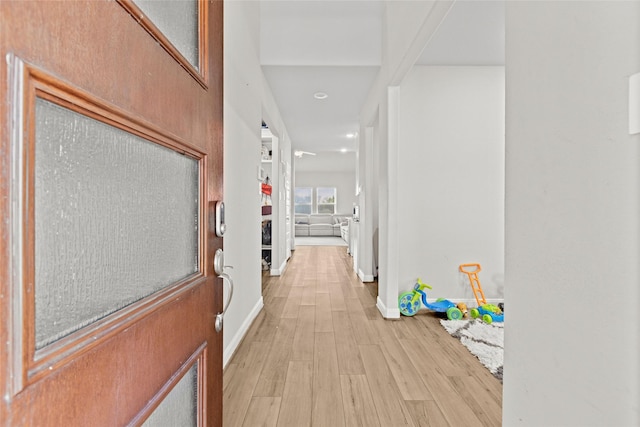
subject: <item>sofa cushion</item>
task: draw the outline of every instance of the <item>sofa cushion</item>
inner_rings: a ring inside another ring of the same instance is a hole
[[[295,215],[295,224],[309,224],[309,216],[307,215]]]
[[[334,218],[334,224],[342,225],[346,225],[348,221],[348,216],[339,215],[335,215]]]
[[[310,225],[317,224],[323,224],[332,225],[333,223],[333,215],[317,214],[315,215],[310,215],[309,218],[309,223]]]
[[[295,221],[295,236],[341,236],[341,226],[346,226],[348,223],[348,219],[352,217],[347,214],[295,214],[294,223]]]
[[[327,222],[322,224],[309,224],[309,236],[330,236],[334,235],[333,226]]]
[[[296,224],[295,227],[295,236],[309,236],[309,225],[305,224]]]

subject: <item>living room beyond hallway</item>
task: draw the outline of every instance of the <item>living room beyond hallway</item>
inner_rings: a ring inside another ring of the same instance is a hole
[[[377,283],[364,283],[353,273],[347,248],[335,246],[300,246],[295,251],[283,276],[263,276],[264,307],[228,364],[224,374],[224,425],[228,427],[261,425],[290,427],[311,426],[449,426],[472,425],[501,426],[502,385],[454,338],[443,329],[434,313],[422,311],[412,317],[403,317],[398,320],[385,320],[376,307]]]

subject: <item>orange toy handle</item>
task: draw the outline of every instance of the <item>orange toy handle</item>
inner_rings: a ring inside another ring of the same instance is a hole
[[[467,274],[480,272],[481,270],[481,265],[476,263],[471,263],[469,264],[463,264],[459,266],[460,271]],[[468,271],[464,269],[467,267],[475,267],[475,270],[473,271]]]

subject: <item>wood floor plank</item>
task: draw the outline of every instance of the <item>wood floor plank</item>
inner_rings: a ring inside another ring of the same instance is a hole
[[[308,360],[312,361],[314,357],[315,334],[315,306],[300,306],[298,321],[293,341],[293,344],[291,360]]]
[[[268,314],[276,318],[280,318],[287,300],[287,297],[269,297],[264,300],[264,306],[263,310]]]
[[[452,354],[467,356],[468,352],[464,348],[458,341],[448,335],[440,325],[438,320],[434,319],[436,323],[428,326],[434,328],[432,333],[439,334],[430,340],[422,340],[423,348],[425,353],[430,355],[432,360],[438,361],[438,366],[447,376],[464,376],[469,375],[466,364],[460,362],[459,357],[451,357]],[[458,350],[464,350],[465,354],[457,352]]]
[[[317,332],[315,335],[315,346],[313,380],[313,398],[312,425],[315,427],[344,427],[344,412],[342,404],[342,398],[339,372],[335,340],[333,332]]]
[[[345,298],[339,283],[335,283],[330,286],[329,289],[330,298],[331,306],[332,311],[346,311],[347,309],[345,302]]]
[[[267,310],[262,310],[256,318],[250,328],[242,343],[243,346],[245,341],[249,343],[256,341],[273,342],[273,340],[277,331],[280,318],[268,313]]]
[[[281,397],[253,397],[249,406],[246,416],[242,425],[244,427],[276,427],[281,403]]]
[[[345,427],[360,426],[486,426],[501,425],[502,386],[459,341],[446,333],[435,313],[424,309],[414,316],[392,321],[383,319],[376,306],[377,283],[364,284],[353,271],[351,258],[344,247],[301,247],[296,249],[283,276],[262,275],[264,309],[259,313],[224,371],[224,427],[267,425],[285,427],[300,427],[315,425],[342,425],[339,420],[341,415]]]
[[[303,293],[300,303],[302,305],[316,305],[316,292],[315,281],[305,281]]]
[[[369,321],[364,313],[355,310],[348,313],[353,329],[353,334],[357,344],[377,344],[378,338],[370,321]]]
[[[469,405],[472,409],[477,417],[482,421],[482,425],[487,426],[501,426],[501,416],[499,416],[501,411],[501,402],[496,402],[494,398],[476,378],[468,376],[466,377],[450,377],[451,382],[458,393]]]
[[[328,293],[316,293],[316,309],[315,328],[315,332],[333,332],[332,314],[331,309],[330,297]]]
[[[472,425],[476,426],[483,425],[481,420],[476,414],[470,403],[463,398],[457,391],[451,382],[451,378],[437,368],[433,369],[426,369],[421,374],[427,386],[432,393],[438,406],[449,423],[453,426]]]
[[[431,335],[431,330],[421,319],[422,315],[417,314],[417,315],[410,317],[401,316],[402,325],[404,329],[405,333],[405,338],[410,338],[422,340],[431,341],[437,340],[437,336]],[[435,321],[432,318],[431,322]]]
[[[477,423],[483,422],[477,412],[478,407],[474,401],[470,399],[463,385],[472,378],[465,369],[452,368],[459,359],[459,355],[450,351],[447,346],[441,346],[442,340],[437,345],[413,339],[399,340],[400,344],[422,378],[443,412],[452,424],[471,420]],[[491,384],[495,386],[498,380],[491,378],[482,388],[482,393],[488,394],[493,402],[490,410],[494,420],[501,417],[501,405],[496,402],[495,395],[489,392]],[[453,370],[457,375],[447,375]],[[453,404],[457,400],[465,404]],[[443,328],[442,333],[446,334]],[[458,412],[454,408],[459,408]]]
[[[287,283],[283,281],[280,281],[277,286],[273,286],[272,294],[270,294],[274,297],[281,297],[286,298],[288,297],[292,287],[291,284]]]
[[[341,375],[341,386],[344,410],[345,414],[345,425],[348,427],[381,427],[371,392],[368,383],[366,375]]]
[[[298,313],[301,301],[304,288],[297,286],[292,287],[288,298],[287,299],[282,311],[281,318],[288,318],[295,319],[298,317]]]
[[[293,339],[297,321],[294,319],[281,319],[272,344],[270,348],[263,368],[254,392],[254,396],[262,396],[281,397],[283,392],[286,374],[291,355]]]
[[[241,426],[251,399],[252,395],[268,354],[270,343],[258,341],[251,343],[249,353],[241,364],[233,364],[227,367],[227,371],[233,374],[230,381],[227,382],[223,389],[223,415],[224,425],[237,426]]]
[[[311,426],[312,402],[313,362],[309,361],[293,361],[289,363],[287,371],[287,381],[284,390],[277,425],[279,427],[304,427]]]
[[[399,342],[408,358],[412,361],[412,365],[417,369],[415,371],[419,373],[426,369],[431,369],[439,366],[439,361],[435,360],[425,349],[425,345],[430,345],[416,339],[401,339]]]
[[[329,294],[329,287],[327,282],[325,278],[323,277],[321,272],[318,272],[319,276],[323,278],[321,280],[317,280],[316,285],[316,293],[317,295],[322,294]]]
[[[397,339],[387,338],[381,340],[380,345],[389,368],[401,393],[404,400],[433,400],[433,397],[423,382],[417,370],[412,361],[403,348]]]
[[[417,427],[445,427],[450,425],[446,419],[435,401],[405,401],[406,406],[413,421]]]
[[[231,363],[227,365],[228,366],[224,369],[223,382],[223,390],[227,388],[230,384],[234,384],[235,380],[235,376],[238,371],[238,364],[234,363]]]
[[[401,345],[410,359],[436,402],[450,424],[454,426],[459,425],[463,422],[467,423],[471,422],[474,425],[479,425],[480,421],[464,397],[459,394],[451,382],[449,376],[439,367],[446,361],[447,367],[451,362],[447,353],[441,349],[438,354],[437,349],[432,349],[433,353],[428,352],[429,343],[413,340],[400,340]]]
[[[388,427],[408,426],[415,427],[409,416],[397,386],[385,359],[381,349],[378,345],[360,345],[359,348],[367,376],[381,426]]]
[[[358,375],[365,374],[364,368],[353,333],[351,324],[351,320],[347,312],[340,311],[336,311],[332,313],[334,329],[340,374]]]

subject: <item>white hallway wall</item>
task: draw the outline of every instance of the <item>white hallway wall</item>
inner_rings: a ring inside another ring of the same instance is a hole
[[[381,70],[361,111],[359,150],[366,158],[361,157],[357,183],[364,189],[357,202],[361,205],[361,221],[359,225],[358,256],[358,267],[360,278],[368,278],[374,274],[372,267],[374,234],[377,230],[378,248],[378,298],[377,305],[383,316],[390,318],[400,316],[397,308],[398,290],[398,253],[401,243],[398,239],[397,226],[398,222],[396,197],[398,164],[397,159],[398,131],[398,88],[406,74],[410,71],[429,39],[433,35],[453,4],[451,1],[419,2],[403,2],[385,1],[383,24],[383,54]]]
[[[223,362],[227,363],[254,319],[263,307],[261,279],[261,196],[259,190],[258,169],[261,165],[261,123],[264,118],[279,136],[280,143],[277,164],[281,161],[291,163],[291,143],[277,106],[263,75],[259,60],[260,1],[226,1],[224,9],[224,185],[227,230],[224,239],[225,264],[235,267],[227,271],[235,283],[234,296],[224,319]],[[278,259],[286,263],[285,238],[285,215],[279,216],[278,230],[273,242],[279,246]],[[280,197],[275,212],[284,212],[284,197]]]
[[[234,297],[225,316],[223,348],[225,366],[254,317],[262,307],[260,257],[261,259],[260,223],[261,219],[259,185],[257,178],[257,169],[260,164],[262,105],[262,74],[259,62],[259,2],[225,2],[224,13],[224,189],[227,229],[224,240],[225,263],[235,268],[228,271],[235,283]]]
[[[503,425],[639,426],[640,338],[638,275],[638,196],[638,135],[627,136],[627,78],[640,70],[640,2],[552,2],[507,2],[506,29],[506,129],[505,284],[505,300],[507,307]],[[383,159],[391,148],[387,141],[396,137],[395,117],[388,114],[389,99],[395,104],[394,88],[403,77],[403,63],[387,63],[362,112],[361,134],[376,121]],[[431,18],[441,17],[449,2],[441,1],[423,15],[425,21],[411,28],[416,42],[406,43],[388,36],[396,29],[409,32],[402,15],[414,16],[418,11],[395,4],[387,20],[386,49],[410,59],[415,45],[427,42]],[[391,220],[397,214],[388,201],[395,187],[386,188],[390,178],[380,167],[373,172],[380,174],[380,203],[381,251],[394,252],[389,231],[397,226]],[[397,284],[381,276],[379,299],[390,302],[397,297]],[[608,301],[618,301],[625,307],[623,327],[613,327],[602,318],[618,318],[616,309],[608,310]],[[398,261],[381,252],[381,270]]]
[[[467,276],[457,270],[462,263],[479,263],[483,266],[479,276],[487,300],[503,299],[504,275],[504,67],[437,67],[415,66],[404,79],[400,87],[399,125],[397,209],[397,230],[399,242],[398,275],[399,292],[410,290],[418,277],[433,286],[433,291],[428,292],[429,298],[445,297],[454,300],[476,304]]]
[[[506,304],[503,424],[507,426],[640,426],[640,316],[637,309],[640,298],[639,249],[640,135],[628,135],[628,77],[640,71],[640,2],[507,2],[506,9],[506,131]]]

